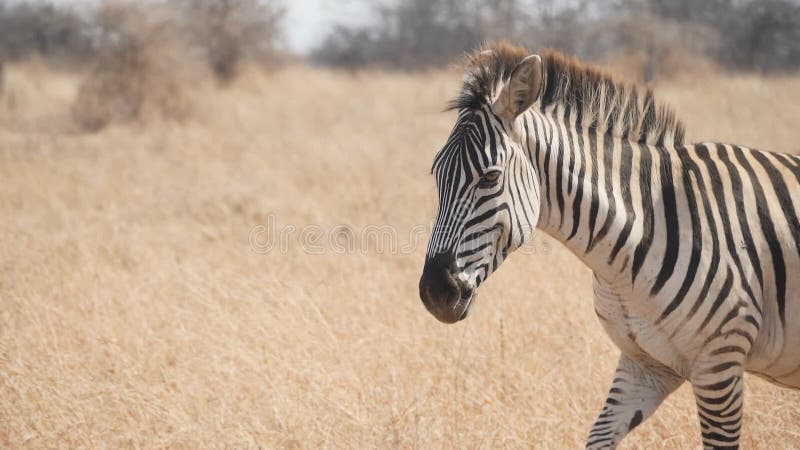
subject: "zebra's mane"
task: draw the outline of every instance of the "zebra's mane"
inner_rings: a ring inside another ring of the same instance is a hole
[[[602,130],[615,136],[646,144],[671,146],[683,144],[684,126],[676,117],[671,107],[662,103],[657,103],[650,89],[638,87],[634,83],[617,80],[595,67],[581,64],[576,58],[568,58],[555,50],[544,50],[541,54],[544,75],[540,101],[536,105],[544,108],[558,103],[569,110],[572,118],[580,117],[581,127]],[[477,108],[492,101],[509,78],[513,70],[530,52],[522,47],[503,42],[487,44],[466,57],[464,81],[460,95],[449,104],[449,109]]]

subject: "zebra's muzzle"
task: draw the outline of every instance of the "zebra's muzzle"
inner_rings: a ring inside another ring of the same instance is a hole
[[[440,321],[446,323],[454,323],[466,317],[474,295],[474,289],[466,282],[457,277],[457,268],[453,254],[449,252],[438,254],[427,260],[420,281],[419,287],[420,297],[429,312]]]

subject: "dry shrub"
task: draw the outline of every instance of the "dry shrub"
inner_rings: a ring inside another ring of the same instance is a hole
[[[187,117],[191,109],[188,92],[192,76],[197,73],[193,59],[176,31],[174,11],[168,8],[157,9],[152,4],[146,12],[135,3],[107,2],[98,9],[98,20],[99,34],[94,65],[82,83],[72,109],[73,118],[81,128],[87,131],[98,131],[113,122],[121,122],[155,116],[179,121]]]
[[[663,19],[647,13],[633,13],[629,16],[616,18],[594,26],[586,32],[586,37],[589,42],[600,42],[607,36],[613,36],[613,41],[607,46],[615,51],[596,52],[598,60],[613,68],[615,72],[629,79],[642,82],[671,79],[688,71],[693,73],[713,70],[715,62],[707,56],[714,52],[719,45],[721,38],[713,28],[702,25]]]
[[[182,9],[186,31],[192,46],[202,53],[209,68],[219,82],[226,83],[232,81],[239,73],[243,62],[248,61],[270,66],[280,62],[281,57],[277,48],[281,34],[281,24],[286,11],[276,0],[182,0],[176,3]]]
[[[714,60],[698,54],[684,48],[660,46],[661,47],[650,47],[628,52],[619,52],[600,59],[598,63],[609,71],[624,79],[651,85],[675,80],[692,79],[700,76],[713,75],[722,70]]]
[[[4,83],[0,91],[0,128],[10,130],[35,132],[39,130],[50,132],[57,130],[73,130],[74,126],[68,112],[77,92],[77,78],[74,74],[54,68],[50,60],[34,54],[25,60],[18,62],[7,62],[4,66]]]
[[[38,0],[30,1],[10,1],[0,2],[0,57],[11,63],[26,59],[34,55],[38,55],[54,63],[71,67],[88,56],[91,49],[91,36],[89,32],[89,15],[85,14],[78,2],[56,2]]]

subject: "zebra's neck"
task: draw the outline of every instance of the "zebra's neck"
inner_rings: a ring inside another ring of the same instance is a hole
[[[641,166],[649,170],[654,148],[590,128],[579,128],[577,120],[562,109],[555,108],[545,113],[531,113],[525,118],[529,142],[536,142],[528,153],[539,174],[541,210],[538,228],[564,244],[600,277],[608,281],[619,279],[620,274],[631,268],[636,258],[637,244],[646,224],[643,216],[640,183],[644,180],[649,191],[650,175],[642,173]],[[643,158],[650,159],[643,164]]]

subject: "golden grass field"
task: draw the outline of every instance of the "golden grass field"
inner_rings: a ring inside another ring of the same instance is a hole
[[[270,75],[249,71],[227,90],[206,82],[191,86],[194,114],[179,124],[155,118],[112,126],[96,134],[81,134],[70,121],[69,109],[77,89],[77,76],[52,72],[38,63],[8,67],[0,116],[0,448],[580,448],[609,388],[618,353],[593,315],[590,274],[573,256],[542,235],[536,239],[536,254],[516,254],[484,286],[469,319],[451,327],[439,323],[422,307],[417,291],[427,234],[412,252],[381,251],[356,238],[364,252],[310,254],[302,249],[300,231],[306,224],[357,236],[368,225],[392,225],[404,243],[417,224],[428,224],[435,214],[435,186],[428,172],[432,158],[449,133],[455,114],[440,112],[459,87],[460,74],[446,71],[414,75],[368,72],[348,74],[292,66]],[[656,85],[661,98],[670,100],[686,123],[690,139],[728,141],[770,149],[800,152],[800,77],[723,76],[711,73],[688,76]],[[748,377],[743,445],[747,448],[800,448],[800,394]],[[698,448],[701,440],[690,389],[685,385],[623,442],[622,448]],[[296,226],[284,249],[261,254],[250,249],[251,230],[274,217],[277,227]]]

